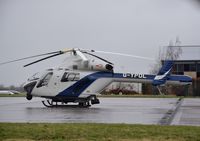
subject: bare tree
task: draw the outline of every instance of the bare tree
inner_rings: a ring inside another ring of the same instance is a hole
[[[166,50],[165,56],[166,57],[162,59],[165,60],[177,60],[180,56],[182,53],[182,49],[183,48],[179,47],[181,43],[178,37],[177,37],[174,45],[172,41],[170,41],[169,45]]]
[[[158,72],[162,66],[162,61],[167,60],[175,60],[179,59],[182,53],[182,49],[183,48],[179,47],[181,43],[178,37],[176,37],[176,40],[174,44],[173,41],[170,41],[168,46],[166,47],[161,47],[159,48],[159,52],[155,63],[152,67],[150,71],[151,73],[155,74],[159,73]],[[172,91],[171,86],[165,86],[165,88],[162,88],[162,91],[165,93],[172,93]]]
[[[179,57],[180,59],[180,57],[182,53],[182,49],[183,48],[179,47],[181,43],[178,37],[176,37],[176,40],[174,44],[173,45],[173,41],[170,41],[168,46],[166,47],[161,47],[159,48],[159,52],[155,63],[152,67],[150,71],[152,73],[157,74],[162,65],[162,60],[177,60]]]

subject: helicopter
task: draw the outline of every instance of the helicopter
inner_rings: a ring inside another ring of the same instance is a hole
[[[94,54],[95,52],[106,53],[110,53],[112,52],[107,52],[91,50],[87,50],[76,48],[72,49],[68,49],[37,55],[6,62],[0,64],[1,65],[14,62],[37,57],[48,55],[48,56],[25,65],[23,66],[26,67],[47,59],[64,54],[68,54],[69,56],[59,67],[52,69],[48,69],[40,73],[35,74],[29,78],[28,78],[23,87],[26,92],[26,99],[30,100],[34,97],[41,97],[47,99],[42,101],[43,105],[47,107],[64,106],[70,103],[77,103],[77,106],[82,107],[89,107],[92,105],[101,103],[97,96],[106,87],[113,82],[129,82],[146,83],[150,83],[154,86],[158,87],[166,84],[187,85],[192,84],[192,78],[188,76],[184,75],[171,75],[171,71],[173,64],[173,60],[165,60],[164,64],[161,68],[157,75],[150,74],[120,73],[114,73],[114,64],[107,60]],[[146,57],[135,56],[131,56],[146,59],[150,59]],[[119,53],[111,53],[113,54],[124,55]]]

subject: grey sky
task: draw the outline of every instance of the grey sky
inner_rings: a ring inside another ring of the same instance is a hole
[[[168,45],[170,40],[174,40],[178,35],[183,44],[200,44],[200,27],[200,6],[190,0],[0,0],[0,62],[42,53],[59,50],[65,48],[70,48],[75,47],[125,53],[147,57],[156,58],[159,48],[164,45]],[[25,79],[34,73],[59,64],[62,59],[63,61],[64,55],[55,59],[51,59],[26,68],[21,67],[25,64],[32,61],[32,60],[0,66],[0,84],[9,85],[19,85],[25,81]],[[152,62],[130,58],[111,55],[101,55],[115,63],[116,71],[127,71],[144,73],[148,73]],[[200,57],[200,52],[198,48],[191,56]]]

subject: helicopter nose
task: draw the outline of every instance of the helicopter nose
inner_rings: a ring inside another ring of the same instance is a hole
[[[27,93],[27,95],[31,95],[31,93],[37,82],[35,81],[33,82],[31,82],[25,85],[24,88],[24,89]]]

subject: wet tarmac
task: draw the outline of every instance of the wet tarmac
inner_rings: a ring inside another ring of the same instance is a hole
[[[19,122],[42,123],[40,122],[49,123],[118,123],[141,124],[159,124],[168,125],[172,124],[177,125],[200,125],[200,99],[188,99],[180,100],[177,98],[100,98],[101,103],[97,105],[93,105],[89,108],[68,107],[48,108],[43,106],[41,101],[45,99],[35,98],[31,101],[27,101],[24,97],[0,97],[0,122]]]
[[[187,125],[200,126],[200,99],[198,98],[194,99],[196,98],[187,98],[182,100],[184,101],[182,102],[180,107],[179,107],[175,117],[173,119],[171,124],[174,125]]]

